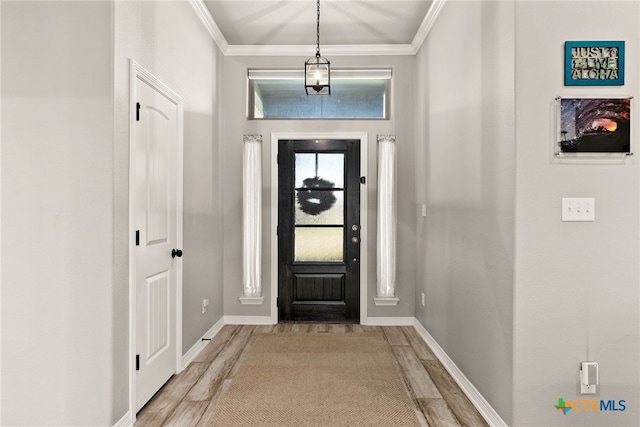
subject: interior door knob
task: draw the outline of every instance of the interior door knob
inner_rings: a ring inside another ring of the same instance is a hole
[[[183,253],[183,251],[179,249],[172,249],[171,254],[172,258],[178,257],[182,257]]]

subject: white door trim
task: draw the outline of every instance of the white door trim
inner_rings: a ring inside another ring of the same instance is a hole
[[[270,190],[271,218],[270,237],[271,255],[271,321],[275,324],[278,320],[277,298],[278,294],[278,240],[277,236],[278,208],[278,167],[277,163],[278,141],[284,139],[360,139],[360,175],[367,177],[368,151],[368,132],[272,132],[271,137],[270,158],[271,172],[271,186]],[[363,184],[361,188],[360,207],[361,244],[360,263],[360,324],[367,324],[367,300],[368,280],[367,276],[368,254],[367,193],[367,184]]]
[[[135,124],[137,96],[136,91],[136,79],[142,80],[167,98],[177,106],[178,113],[177,118],[178,133],[177,150],[177,187],[176,202],[177,206],[176,215],[177,230],[176,241],[177,248],[183,248],[183,102],[182,98],[134,60],[130,58],[129,146],[129,270],[129,405],[133,420],[135,421],[136,405],[136,388],[135,359],[136,337],[136,259],[134,255],[135,241],[135,178],[131,174],[136,159],[133,141],[133,128]],[[176,293],[175,297],[176,323],[176,373],[182,371],[182,262],[176,262]]]

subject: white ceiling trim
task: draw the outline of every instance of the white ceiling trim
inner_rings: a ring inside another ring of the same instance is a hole
[[[207,30],[225,56],[313,56],[316,46],[306,45],[229,45],[226,39],[205,5],[203,0],[190,0],[191,5]],[[423,44],[447,0],[433,0],[429,9],[411,44],[381,45],[328,45],[322,46],[323,54],[331,56],[381,56],[404,55],[415,55]]]
[[[341,69],[331,68],[331,79],[356,79],[361,80],[365,79],[388,80],[392,78],[392,69]],[[297,69],[248,69],[248,76],[249,80],[258,80],[262,79],[279,80],[304,79],[304,69],[299,68]]]
[[[416,54],[425,41],[430,31],[433,27],[443,7],[447,0],[433,0],[427,13],[421,25],[415,35],[411,45]]]
[[[205,5],[203,0],[190,0],[190,2],[201,21],[207,30],[222,52],[225,55],[228,48],[229,48],[229,44]]]
[[[404,45],[325,45],[321,46],[322,55],[327,57],[340,56],[378,56],[383,55],[387,56],[394,55],[414,55],[416,53],[411,45],[406,44]],[[230,45],[225,53],[226,56],[294,56],[311,57],[315,55],[316,45]]]

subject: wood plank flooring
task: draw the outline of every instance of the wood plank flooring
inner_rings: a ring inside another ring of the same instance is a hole
[[[358,333],[374,331],[382,331],[385,338],[390,345],[407,390],[413,401],[418,418],[423,426],[442,427],[467,426],[465,427],[489,426],[451,377],[413,327],[384,327],[353,324],[305,324],[283,323],[276,325],[246,326],[226,325],[183,372],[172,377],[167,383],[137,415],[136,427],[174,426],[179,427],[206,426],[220,397],[231,383],[256,334],[271,333]]]

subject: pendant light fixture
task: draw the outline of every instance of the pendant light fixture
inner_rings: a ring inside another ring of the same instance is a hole
[[[305,88],[307,95],[330,95],[330,61],[320,55],[320,0],[317,0],[317,38],[316,42],[317,44],[315,57],[309,58],[305,63]]]

